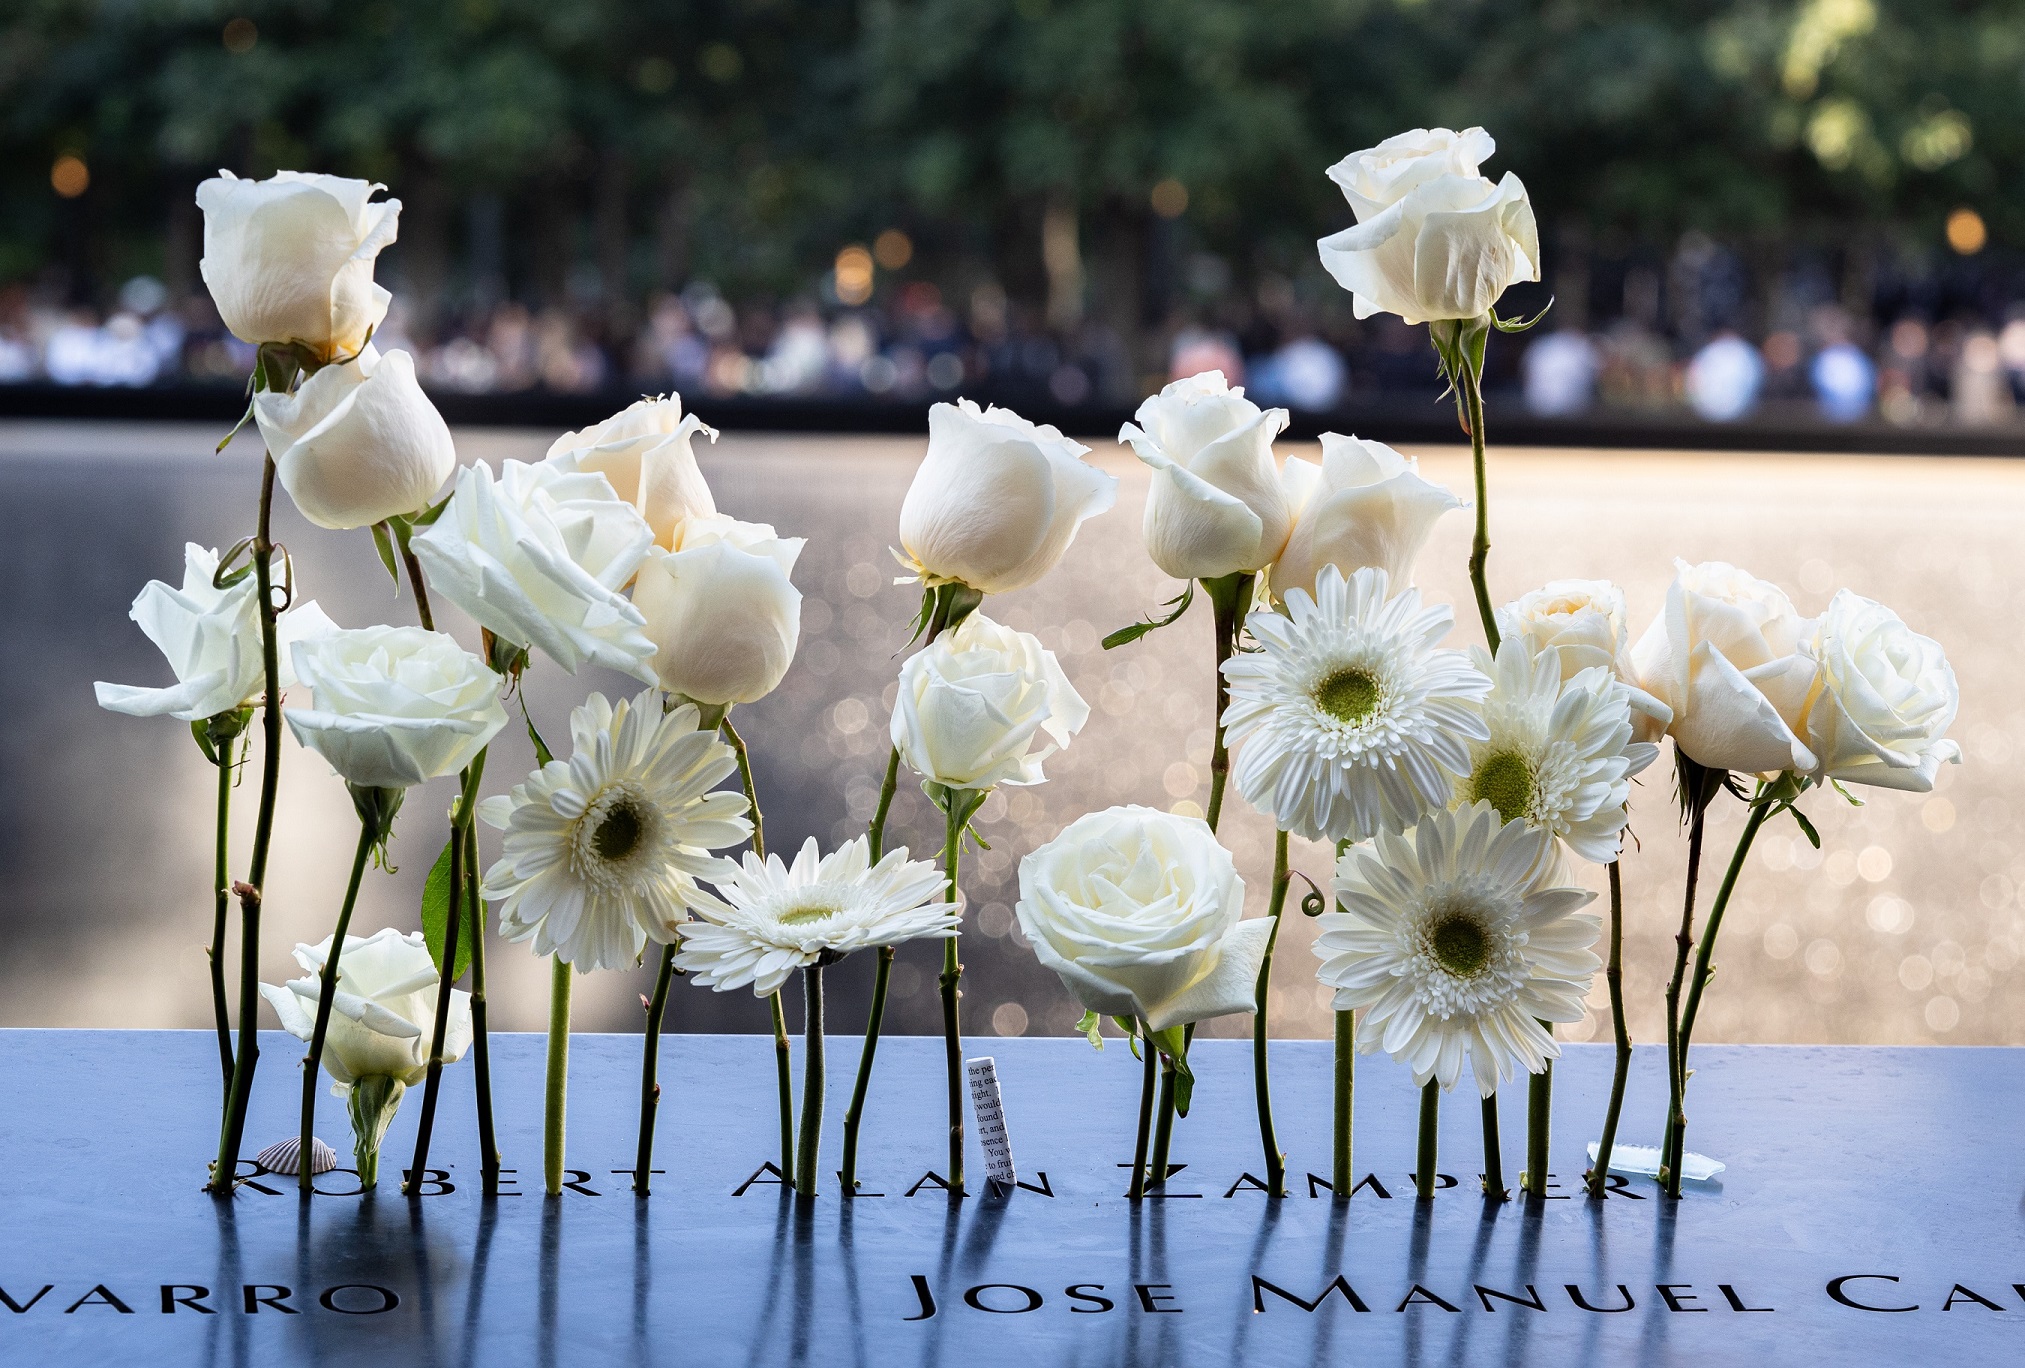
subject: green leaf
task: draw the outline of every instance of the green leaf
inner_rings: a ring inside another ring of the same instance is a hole
[[[1103,649],[1111,650],[1137,640],[1155,630],[1172,624],[1184,614],[1192,602],[1196,582],[1187,581],[1182,593],[1161,606],[1173,609],[1165,617],[1145,619],[1117,630],[1104,637],[1101,644]]]
[[[1821,845],[1821,840],[1817,831],[1811,822],[1799,809],[1788,804],[1787,809],[1801,829],[1813,847],[1818,850]]]
[[[421,911],[422,928],[432,961],[441,969],[448,922],[451,893],[451,869],[452,847],[448,843],[430,870],[425,882]],[[457,958],[451,978],[453,982],[462,977],[469,965],[475,936],[468,891],[459,926]]]
[[[408,520],[412,526],[431,526],[438,521],[453,496],[446,495],[442,500],[413,515]]]
[[[1555,302],[1555,297],[1550,297],[1548,303],[1530,319],[1521,320],[1516,318],[1511,320],[1500,319],[1493,311],[1489,316],[1491,324],[1502,333],[1513,334],[1530,330],[1542,321]]]
[[[1854,795],[1839,779],[1830,781],[1836,790],[1849,805],[1856,807],[1865,807],[1864,801]]]
[[[210,723],[208,719],[200,719],[190,724],[193,737],[207,760],[215,766],[221,763],[217,749],[213,745],[210,735]]]
[[[1099,1051],[1103,1051],[1104,1045],[1100,1032],[1101,1016],[1093,1010],[1086,1010],[1076,1025],[1076,1029],[1086,1037],[1092,1047]]]
[[[399,589],[400,573],[396,557],[396,552],[386,522],[373,523],[371,529],[374,543],[383,564]]]

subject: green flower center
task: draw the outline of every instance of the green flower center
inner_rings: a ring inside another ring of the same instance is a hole
[[[1359,668],[1352,667],[1335,670],[1318,685],[1313,695],[1316,704],[1323,712],[1344,723],[1355,724],[1363,722],[1377,709],[1381,694],[1379,683],[1371,673]]]
[[[804,925],[836,915],[842,909],[832,901],[814,901],[805,905],[794,907],[779,914],[778,921],[785,926]]]
[[[1473,918],[1463,915],[1451,915],[1436,925],[1429,939],[1434,958],[1445,971],[1457,978],[1471,978],[1482,972],[1490,960],[1490,942],[1482,926]]]
[[[637,807],[629,801],[623,801],[608,809],[592,835],[592,846],[598,856],[608,862],[622,861],[635,852],[641,843],[645,830],[645,823]]]
[[[1531,808],[1533,793],[1533,775],[1531,767],[1521,755],[1501,750],[1484,757],[1476,766],[1469,779],[1468,798],[1472,801],[1485,801],[1492,805],[1503,821],[1510,822],[1525,817]]]

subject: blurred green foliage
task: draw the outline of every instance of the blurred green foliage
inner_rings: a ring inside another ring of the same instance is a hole
[[[12,0],[0,16],[0,281],[57,261],[83,277],[152,269],[182,284],[198,232],[190,192],[218,166],[257,176],[288,166],[380,179],[406,203],[399,268],[425,292],[453,279],[486,213],[501,221],[515,288],[561,290],[571,269],[595,268],[613,298],[707,274],[730,291],[808,289],[841,243],[904,225],[924,266],[1000,281],[1019,299],[1046,293],[1042,227],[1051,207],[1076,225],[1096,293],[1132,299],[1153,240],[1152,187],[1172,179],[1186,188],[1185,231],[1244,270],[1313,271],[1312,239],[1350,221],[1323,169],[1346,152],[1417,124],[1486,125],[1501,142],[1490,171],[1516,170],[1530,187],[1548,239],[1664,242],[1690,226],[1721,235],[1841,244],[1857,234],[1937,244],[1947,211],[1974,204],[2000,243],[2025,230],[2018,99],[2025,90],[2025,9],[1992,0],[821,0]],[[90,188],[68,200],[52,189],[52,165],[67,153],[89,166]]]

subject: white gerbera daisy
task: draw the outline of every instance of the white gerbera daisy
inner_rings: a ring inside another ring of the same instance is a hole
[[[1658,753],[1655,744],[1634,742],[1631,692],[1604,667],[1583,669],[1563,683],[1559,653],[1550,649],[1534,655],[1523,638],[1505,637],[1494,660],[1479,647],[1474,654],[1478,667],[1491,676],[1494,687],[1479,709],[1490,735],[1470,746],[1469,772],[1455,784],[1454,805],[1488,801],[1505,821],[1522,821],[1551,832],[1582,858],[1605,864],[1617,858],[1626,821],[1631,777],[1650,765]]]
[[[723,991],[750,984],[756,996],[770,996],[796,969],[833,962],[854,950],[924,938],[944,939],[957,935],[961,903],[944,902],[948,881],[934,862],[908,860],[904,846],[871,865],[868,840],[861,836],[824,857],[811,837],[789,867],[775,854],[762,860],[747,851],[742,866],[724,859],[712,877],[718,897],[703,896],[694,909],[700,919],[684,926],[675,962],[700,985]]]
[[[1423,811],[1446,803],[1454,776],[1469,772],[1468,743],[1488,734],[1473,704],[1489,693],[1490,682],[1462,652],[1437,648],[1454,623],[1447,606],[1423,607],[1418,591],[1409,587],[1390,599],[1383,569],[1361,568],[1348,581],[1333,564],[1319,573],[1313,598],[1298,588],[1286,594],[1286,616],[1254,611],[1246,622],[1260,649],[1238,653],[1223,665],[1231,697],[1223,718],[1231,744],[1243,746],[1233,777],[1249,804],[1274,817],[1281,829],[1310,839],[1359,840],[1411,824]]]
[[[481,802],[478,815],[505,832],[503,853],[482,881],[485,898],[502,902],[500,932],[509,940],[533,939],[537,955],[555,954],[581,971],[632,968],[648,941],[673,941],[688,907],[703,895],[694,882],[723,863],[709,852],[738,844],[752,834],[744,794],[714,788],[736,768],[735,755],[713,730],[699,730],[699,710],[691,704],[664,711],[664,694],[650,690],[615,705],[596,693],[571,714],[572,758],[552,761],[510,792]]]
[[[1490,1096],[1504,1079],[1542,1070],[1559,1049],[1541,1022],[1579,1021],[1599,959],[1590,949],[1602,931],[1598,918],[1578,912],[1595,894],[1560,884],[1561,864],[1551,834],[1520,822],[1502,823],[1491,804],[1479,801],[1458,812],[1432,811],[1407,833],[1388,833],[1346,852],[1337,863],[1333,889],[1342,910],[1322,914],[1315,944],[1320,982],[1335,989],[1334,1009],[1365,1009],[1357,1030],[1360,1052],[1385,1051],[1412,1069],[1418,1085],[1437,1078],[1446,1090],[1457,1082],[1467,1052],[1481,1095]]]

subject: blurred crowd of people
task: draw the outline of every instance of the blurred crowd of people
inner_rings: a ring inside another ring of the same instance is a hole
[[[697,396],[812,397],[917,403],[965,392],[1011,403],[1130,406],[1158,376],[1140,373],[1124,340],[1097,321],[1057,330],[986,285],[954,307],[933,284],[915,280],[875,304],[847,307],[804,299],[784,305],[736,305],[706,283],[652,298],[629,337],[581,311],[504,301],[426,329],[395,307],[375,340],[413,353],[426,386],[455,393],[654,391],[672,389]],[[1595,330],[1548,322],[1495,348],[1491,382],[1541,417],[1574,417],[1594,412],[1689,412],[1716,423],[1773,412],[1845,422],[2000,424],[2025,403],[2025,308],[2000,321],[1958,313],[1935,322],[1911,311],[1882,326],[1824,302],[1755,337],[1720,323],[1689,339],[1628,313]],[[243,380],[253,351],[224,331],[202,292],[176,300],[158,279],[128,279],[106,312],[49,302],[24,285],[0,286],[0,383],[135,386]],[[1178,316],[1163,334],[1170,376],[1218,368],[1261,402],[1319,415],[1356,398],[1423,393],[1436,382],[1421,332],[1381,319],[1331,334],[1284,300],[1280,306],[1210,313],[1211,324]]]

